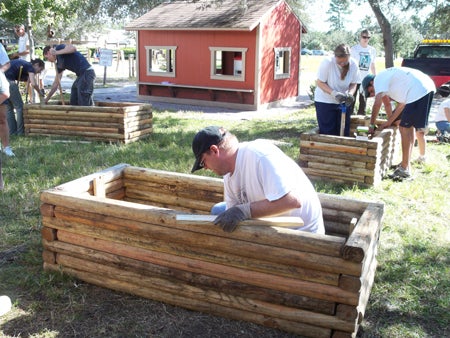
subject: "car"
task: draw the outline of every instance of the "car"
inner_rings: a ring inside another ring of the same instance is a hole
[[[311,55],[313,54],[311,50],[304,48],[302,48],[301,51],[301,55]]]
[[[312,50],[312,55],[319,55],[321,56],[326,55],[325,51],[321,50]]]

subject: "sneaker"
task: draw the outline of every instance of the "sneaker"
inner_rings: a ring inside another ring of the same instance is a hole
[[[395,181],[411,180],[412,178],[412,177],[409,171],[400,166],[398,166],[392,174],[391,174],[387,176]]]
[[[420,156],[416,158],[413,162],[418,164],[422,164],[426,162],[426,156]]]
[[[6,155],[10,157],[14,157],[15,155],[10,146],[8,146],[4,148],[3,151]]]

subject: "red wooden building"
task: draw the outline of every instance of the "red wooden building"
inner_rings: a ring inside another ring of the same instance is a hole
[[[300,55],[301,34],[307,32],[299,19],[284,0],[225,0],[217,4],[209,0],[194,1],[173,1],[162,4],[126,25],[126,30],[137,31],[137,55],[138,73],[137,84],[139,97],[159,101],[220,106],[233,108],[256,109],[263,108],[281,101],[295,98],[299,95]]]

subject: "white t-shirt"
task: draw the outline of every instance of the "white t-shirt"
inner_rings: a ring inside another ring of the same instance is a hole
[[[18,52],[20,53],[30,48],[26,48],[29,44],[29,38],[27,33],[25,32],[23,36],[19,37],[18,42]],[[30,61],[30,54],[25,54],[27,55],[21,55],[20,58],[26,61]]]
[[[335,56],[328,56],[321,63],[317,75],[317,79],[328,84],[331,89],[344,93],[349,90],[350,83],[358,83],[359,77],[359,70],[357,66],[356,61],[352,58],[349,59],[349,70],[345,78],[341,81],[341,73],[339,65],[336,62]],[[316,87],[314,95],[314,100],[318,102],[335,104],[339,103],[329,94],[325,92],[317,86]]]
[[[358,83],[361,83],[365,76],[369,74],[371,68],[371,64],[375,62],[376,56],[376,50],[373,46],[362,47],[359,43],[351,48],[351,57],[355,59],[360,71],[360,75]]]
[[[323,234],[325,233],[323,221],[321,204],[315,189],[301,168],[295,162],[269,141],[265,140],[255,140],[255,141],[240,143],[235,166],[235,170],[232,175],[228,174],[224,176],[224,191],[227,208],[240,204],[264,200],[274,201],[279,199],[291,192],[301,199],[301,208],[291,210],[279,216],[297,216],[304,220],[304,227],[297,228],[300,230]]]
[[[435,122],[446,121],[448,121],[446,116],[445,114],[445,110],[443,109],[447,108],[450,109],[450,98],[445,100],[439,105],[437,112],[435,116]]]
[[[374,80],[375,95],[383,92],[383,96],[387,95],[396,102],[408,104],[416,101],[423,97],[427,94],[436,90],[434,83],[429,76],[418,70],[406,67],[392,67],[379,72],[376,76]]]
[[[5,64],[10,62],[10,60],[6,51],[3,45],[3,44],[0,43],[0,66],[6,65]]]

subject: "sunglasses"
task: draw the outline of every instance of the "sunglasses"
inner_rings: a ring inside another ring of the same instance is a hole
[[[361,38],[365,39],[369,39],[372,37],[368,36],[361,36]]]

